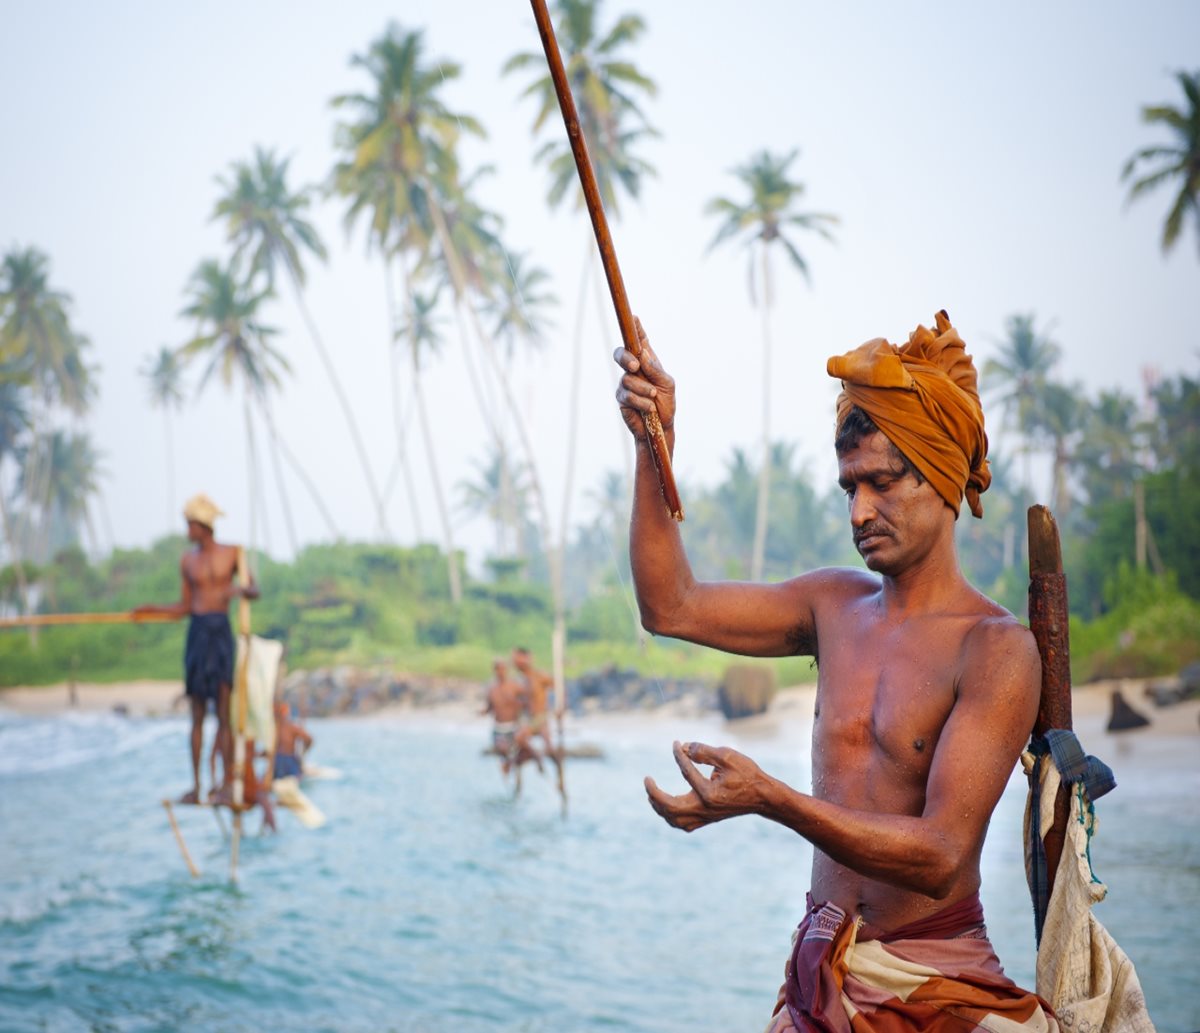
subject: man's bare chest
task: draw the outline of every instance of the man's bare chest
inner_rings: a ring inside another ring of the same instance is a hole
[[[934,622],[922,629],[893,629],[847,637],[838,648],[821,650],[813,745],[820,756],[839,766],[897,766],[917,776],[927,772],[938,738],[954,706],[961,671],[962,629],[956,626],[940,627]]]

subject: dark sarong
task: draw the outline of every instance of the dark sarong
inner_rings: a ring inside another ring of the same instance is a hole
[[[232,686],[234,663],[234,640],[228,616],[224,611],[192,615],[189,624],[184,659],[186,695],[205,700],[218,700],[220,685]]]
[[[291,754],[276,754],[273,775],[278,779],[289,777],[299,778],[302,773],[302,767],[299,758]]]

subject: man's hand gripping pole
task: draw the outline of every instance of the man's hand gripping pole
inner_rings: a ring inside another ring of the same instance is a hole
[[[611,295],[625,348],[640,360],[642,351],[603,207],[602,200],[545,0],[530,0],[553,81]],[[683,511],[674,479],[665,435],[656,410],[644,414],[647,441],[651,450],[663,497],[670,515],[677,521],[683,520]]]

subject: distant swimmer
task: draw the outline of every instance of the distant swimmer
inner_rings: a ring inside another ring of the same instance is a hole
[[[526,694],[523,686],[509,678],[507,663],[497,658],[493,665],[495,679],[489,687],[486,702],[481,714],[493,714],[492,748],[500,759],[502,773],[506,776],[512,771],[517,771],[517,792],[520,788],[519,768],[521,764],[533,759],[542,770],[542,756],[526,741],[521,741],[522,716],[526,706]]]
[[[187,523],[187,538],[195,545],[180,558],[181,594],[179,602],[168,605],[143,605],[133,612],[141,614],[162,614],[179,618],[190,616],[184,660],[186,694],[191,706],[192,722],[190,742],[194,787],[180,798],[182,803],[200,802],[200,764],[203,742],[203,723],[210,701],[215,702],[218,724],[216,744],[222,757],[223,779],[221,787],[214,786],[214,796],[227,795],[226,785],[232,776],[233,748],[230,719],[230,699],[234,662],[234,640],[228,616],[229,603],[236,598],[257,599],[260,593],[252,578],[245,584],[234,584],[240,552],[237,546],[218,543],[214,537],[215,518],[225,514],[203,493],[190,498],[182,511]]]
[[[301,725],[292,720],[290,705],[281,699],[275,702],[275,722],[276,740],[274,766],[274,778],[279,779],[289,777],[300,778],[303,770],[303,757],[311,748],[314,741],[312,735]]]

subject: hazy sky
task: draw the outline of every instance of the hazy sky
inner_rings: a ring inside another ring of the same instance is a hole
[[[1132,150],[1164,138],[1138,120],[1142,104],[1183,100],[1171,73],[1200,65],[1200,4],[844,4],[606,1],[603,21],[636,10],[649,30],[629,55],[660,87],[645,109],[662,135],[641,152],[658,170],[638,203],[626,203],[613,231],[631,301],[680,388],[676,469],[684,488],[715,482],[735,445],[754,449],[760,433],[760,322],[747,293],[746,252],[736,245],[705,255],[716,225],[702,208],[716,194],[737,195],[731,170],[762,148],[802,151],[791,172],[807,184],[806,209],[838,214],[837,242],[797,238],[813,272],[811,286],[777,260],[778,303],[772,315],[774,436],[797,441],[813,472],[832,481],[831,418],[836,385],[824,375],[825,358],[879,335],[896,341],[945,306],[980,364],[994,353],[1008,315],[1032,311],[1065,351],[1059,375],[1093,394],[1115,386],[1140,395],[1142,367],[1196,373],[1200,270],[1193,227],[1169,260],[1158,249],[1166,192],[1127,208],[1119,169]],[[53,285],[74,297],[73,316],[101,369],[99,401],[85,423],[104,455],[106,521],[117,545],[137,545],[178,527],[182,499],[204,489],[229,512],[221,536],[246,541],[249,531],[241,405],[214,383],[174,418],[178,476],[169,501],[162,413],[149,407],[141,365],[161,346],[182,344],[194,330],[180,315],[186,282],[200,259],[226,256],[222,230],[208,219],[219,190],[214,179],[260,144],[292,156],[293,185],[324,181],[334,160],[332,95],[368,85],[349,64],[392,20],[425,31],[428,57],[460,61],[464,75],[446,85],[446,103],[483,121],[489,138],[465,146],[466,165],[495,165],[479,196],[505,218],[505,242],[552,272],[559,303],[548,348],[517,363],[516,378],[557,522],[564,477],[568,359],[590,229],[581,213],[545,208],[546,174],[533,166],[532,104],[519,98],[528,77],[500,76],[507,56],[540,47],[526,0],[360,2],[42,3],[0,7],[0,72],[5,148],[0,168],[0,245],[35,246],[50,255]],[[308,301],[368,433],[375,473],[383,481],[396,457],[383,266],[342,223],[343,201],[319,200],[312,216],[332,251],[328,265],[311,267]],[[362,539],[375,531],[367,494],[342,417],[287,290],[265,313],[294,369],[274,404],[279,431],[320,486],[341,533]],[[615,320],[588,291],[575,521],[591,513],[587,495],[607,469],[622,469],[623,438],[612,399]],[[444,484],[451,495],[484,456],[487,438],[465,375],[453,319],[446,319],[447,353],[427,378]],[[321,517],[291,474],[286,481],[302,543],[329,537]],[[418,440],[410,443],[424,539],[438,537],[427,466]],[[389,524],[400,542],[417,532],[401,479],[390,496]],[[490,528],[457,511],[455,535],[477,558],[490,543]],[[289,552],[272,475],[267,476],[269,548]],[[1003,443],[998,410],[990,414],[993,443]]]

